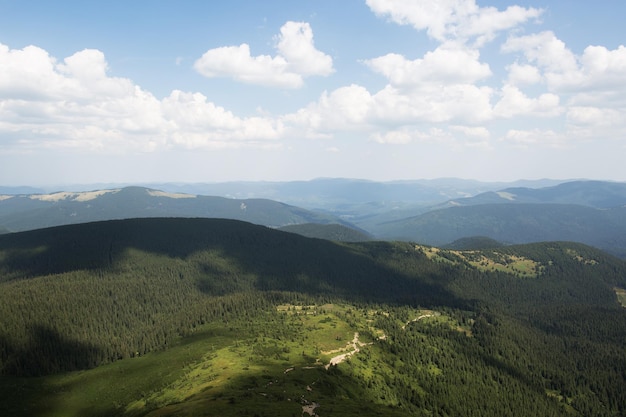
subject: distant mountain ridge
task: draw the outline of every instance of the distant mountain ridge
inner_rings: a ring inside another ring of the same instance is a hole
[[[476,195],[485,192],[510,187],[543,187],[555,185],[564,182],[564,180],[522,180],[511,182],[491,182],[454,178],[384,181],[344,178],[319,178],[307,181],[247,182],[243,181],[237,182],[186,184],[159,183],[147,185],[165,191],[222,196],[232,198],[267,198],[310,209],[323,209],[337,211],[353,211],[360,212],[364,204],[371,209],[371,203],[380,203],[384,208],[394,203],[430,205],[444,202],[451,199]]]
[[[369,239],[406,240],[442,247],[460,239],[481,236],[507,244],[547,241],[575,241],[594,246],[621,257],[626,257],[626,183],[585,180],[562,182],[551,180],[509,183],[503,188],[493,188],[499,184],[453,179],[382,182],[345,179],[320,179],[311,181],[171,185],[160,189],[135,186],[89,191],[67,191],[45,194],[0,195],[0,233],[91,221],[146,217],[193,217],[234,219],[287,230],[307,236],[335,240],[365,240]],[[227,197],[195,194],[192,190],[231,195]],[[265,198],[233,198],[246,195],[271,197],[282,201]],[[301,201],[306,209],[284,201]],[[512,186],[525,184],[533,187]]]
[[[513,187],[482,193],[472,197],[450,200],[446,205],[451,206],[460,205],[495,204],[499,203],[508,204],[573,204],[599,208],[610,208],[626,205],[626,183],[599,181],[573,181],[563,183],[553,186],[541,188]]]
[[[321,214],[279,202],[266,199],[238,199],[180,193],[171,193],[143,187],[132,186],[118,189],[98,190],[83,192],[60,192],[48,194],[10,195],[0,197],[0,227],[14,232],[68,224],[73,224],[104,220],[151,217],[190,217],[223,218],[247,221],[253,223],[273,227],[304,223],[338,223],[350,226],[347,222],[328,214]]]
[[[508,244],[516,244],[556,240],[581,242],[604,250],[620,257],[626,257],[626,207],[619,207],[611,209],[602,209],[570,204],[488,204],[454,207],[431,211],[421,215],[387,224],[385,230],[389,239],[413,240],[422,243],[441,246],[465,237],[484,236]]]

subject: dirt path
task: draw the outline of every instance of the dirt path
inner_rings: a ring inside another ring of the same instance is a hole
[[[329,364],[325,365],[325,369],[329,369],[331,366],[336,365],[344,361],[348,358],[354,354],[359,352],[361,347],[365,346],[366,344],[359,341],[359,333],[355,331],[354,336],[352,341],[348,343],[346,348],[348,349],[353,348],[349,351],[331,358]]]
[[[436,312],[434,313],[430,313],[421,315],[414,319],[409,321],[402,326],[402,330],[405,330],[406,326],[414,322],[416,322],[420,320],[425,318],[432,317],[440,315],[441,314]]]

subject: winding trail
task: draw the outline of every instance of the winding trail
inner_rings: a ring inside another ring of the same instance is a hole
[[[434,313],[430,313],[421,315],[414,319],[409,321],[402,326],[402,330],[405,330],[406,326],[410,324],[418,321],[422,319],[430,317],[438,316],[441,314],[436,312]]]
[[[361,347],[366,346],[367,344],[359,341],[359,333],[355,331],[354,335],[353,340],[346,345],[348,349],[352,346],[352,350],[336,356],[330,359],[329,364],[325,365],[325,369],[327,370],[332,366],[336,365],[344,361],[348,358],[354,354],[359,352]]]

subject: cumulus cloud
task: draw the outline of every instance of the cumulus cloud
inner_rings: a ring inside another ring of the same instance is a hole
[[[536,98],[531,98],[527,96],[517,87],[510,85],[505,85],[502,89],[502,96],[500,100],[494,107],[494,115],[499,117],[510,118],[516,116],[556,117],[564,112],[560,105],[560,99],[558,95],[548,93],[542,94]]]
[[[240,147],[244,145],[259,144],[279,138],[282,130],[282,124],[267,118],[259,117],[239,118],[231,112],[208,101],[206,96],[200,93],[188,93],[176,90],[162,101],[163,117],[170,125],[168,132],[173,144],[180,145],[187,148],[211,148]]]
[[[536,66],[525,64],[520,64],[516,62],[506,67],[508,74],[507,84],[516,86],[527,85],[531,85],[540,83],[542,81],[542,77],[540,71]]]
[[[492,94],[492,89],[488,87],[481,87],[470,84],[452,84],[450,85],[426,85],[417,90],[410,92],[404,91],[388,86],[374,95],[375,106],[371,113],[381,123],[395,122],[400,123],[412,123],[416,122],[437,123],[451,122],[456,123],[475,123],[487,120],[491,117],[491,109],[490,98]]]
[[[462,133],[466,136],[475,138],[480,139],[488,139],[491,135],[488,129],[482,126],[464,126],[454,125],[450,126],[450,130]]]
[[[386,86],[371,96],[369,113],[370,122],[379,125],[392,123],[401,124],[454,122],[459,123],[475,123],[491,118],[491,109],[490,100],[493,93],[492,88],[480,85],[479,81],[487,79],[492,75],[489,65],[480,61],[480,55],[478,50],[454,43],[446,43],[427,53],[421,58],[410,60],[401,55],[393,53],[363,61],[371,70],[384,76],[388,82]],[[389,140],[385,139],[381,142],[403,143],[400,139]]]
[[[623,115],[620,111],[613,109],[591,107],[573,106],[567,110],[567,122],[574,125],[581,126],[598,127],[602,126],[606,127],[620,124],[624,126],[626,124],[623,119]]]
[[[367,4],[374,13],[380,16],[387,17],[393,22],[403,25],[410,25],[419,30],[425,30],[430,37],[439,41],[457,40],[463,42],[474,40],[476,45],[481,45],[494,39],[498,32],[511,29],[531,19],[537,19],[544,12],[540,9],[511,6],[502,11],[492,7],[479,7],[474,0],[442,0],[438,1],[428,0],[366,0]]]
[[[620,140],[626,136],[626,121],[623,116],[625,109],[616,109],[604,107],[578,106],[572,106],[567,110],[566,119],[566,128],[569,136],[575,139],[580,140],[596,141],[609,139]]]
[[[549,74],[570,74],[578,68],[576,57],[566,46],[564,42],[557,38],[553,32],[549,31],[539,33],[525,36],[509,38],[501,47],[503,52],[522,52],[528,61],[537,65]]]
[[[318,100],[292,114],[285,115],[282,120],[294,128],[304,132],[307,137],[326,137],[334,131],[343,131],[362,130],[366,128],[373,103],[373,99],[368,90],[361,86],[353,84],[349,86],[339,88],[329,93],[324,91]]]
[[[505,135],[503,139],[508,142],[518,147],[525,148],[533,147],[540,145],[557,148],[564,146],[565,142],[564,135],[551,129],[538,129],[526,130],[510,129]]]
[[[364,61],[372,70],[385,76],[393,85],[400,86],[418,85],[429,82],[448,83],[473,83],[488,77],[492,74],[488,64],[479,61],[479,51],[453,45],[444,45],[426,53],[422,59],[408,60],[402,55],[391,53],[384,56]]]
[[[412,131],[405,129],[403,130],[394,130],[383,132],[377,132],[371,135],[371,139],[378,143],[385,144],[407,144],[411,142],[416,138],[421,138],[425,137],[424,133]]]
[[[510,53],[521,52],[523,57],[541,71],[548,88],[556,92],[613,91],[617,90],[623,92],[626,88],[626,48],[622,45],[612,51],[603,46],[587,46],[581,56],[577,56],[553,33],[548,31],[536,34],[510,38],[502,45],[502,51]],[[528,64],[523,66],[529,68]]]
[[[249,45],[244,43],[238,46],[228,46],[211,49],[204,53],[194,64],[194,69],[200,74],[210,78],[217,77],[229,77],[241,82],[253,84],[286,88],[298,88],[303,85],[305,76],[328,76],[334,71],[331,57],[316,49],[313,40],[313,32],[309,24],[305,22],[295,22],[289,21],[282,26],[276,39],[277,56],[264,55],[252,56]]]
[[[203,94],[174,91],[161,101],[128,79],[109,76],[107,63],[103,53],[97,50],[83,50],[59,62],[42,49],[32,46],[13,51],[0,43],[0,133],[5,139],[3,147],[20,146],[27,149],[46,147],[94,150],[123,153],[130,150],[144,152],[173,147],[197,148],[253,146],[266,146],[281,136],[283,129],[281,122],[269,117],[239,117],[209,101]]]

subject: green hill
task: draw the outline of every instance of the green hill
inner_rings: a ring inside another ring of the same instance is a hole
[[[384,234],[378,234],[387,238],[406,239],[439,246],[447,244],[461,238],[475,236],[484,236],[504,243],[515,244],[557,240],[574,241],[594,246],[621,257],[626,257],[626,208],[599,209],[585,206],[566,204],[518,204],[489,204],[450,208],[435,210],[413,217],[384,224]]]
[[[11,416],[287,416],[314,413],[319,415],[462,416],[593,416],[622,415],[626,410],[626,312],[617,299],[626,287],[626,263],[582,244],[552,242],[469,251],[446,250],[403,242],[340,243],[311,238],[238,221],[210,219],[150,218],[69,225],[0,236],[0,389],[0,410]]]
[[[474,250],[487,249],[498,248],[504,246],[502,243],[490,238],[482,236],[474,236],[470,237],[466,237],[458,239],[446,245],[441,246],[443,249],[462,250]]]
[[[586,181],[572,181],[541,188],[511,187],[499,190],[482,193],[472,197],[452,200],[447,204],[451,205],[469,205],[502,203],[503,204],[571,204],[604,209],[618,207],[626,205],[626,183],[614,182],[584,180]]]
[[[280,230],[293,233],[296,233],[306,237],[324,239],[343,242],[355,242],[372,240],[372,236],[366,232],[355,228],[337,224],[327,224],[305,223],[307,224],[290,225],[279,228]]]

